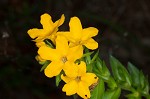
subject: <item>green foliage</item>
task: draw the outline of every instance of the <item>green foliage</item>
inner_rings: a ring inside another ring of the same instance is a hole
[[[50,63],[50,61],[46,60],[48,61],[45,61],[40,71],[41,73]]]
[[[132,81],[132,85],[135,87],[138,87],[140,85],[139,78],[140,80],[139,75],[139,71],[134,65],[129,62],[128,65],[128,69],[131,76]]]
[[[102,99],[105,89],[104,81],[101,79],[98,83],[98,84],[91,93],[91,98],[89,99]]]
[[[45,44],[47,44],[49,47],[54,48],[55,48],[53,44],[50,40],[46,39],[44,40]]]
[[[83,54],[82,58],[87,57],[94,53],[94,51],[90,52],[88,52],[84,54]]]
[[[84,59],[87,66],[87,71],[90,72],[92,71],[91,58],[90,54],[89,56],[88,54]],[[86,47],[85,49],[85,53],[89,53],[89,51]]]
[[[121,89],[120,88],[116,88],[116,89],[106,91],[103,96],[102,99],[118,99],[120,95],[121,91]]]
[[[61,80],[62,71],[60,74],[56,76],[55,80],[56,82],[56,86],[58,87]]]
[[[116,88],[117,86],[115,80],[112,78],[110,73],[104,61],[101,61],[99,57],[98,56],[96,60],[95,67],[94,66],[93,71],[99,78],[105,80],[103,81],[107,82],[108,87],[112,89]]]
[[[91,52],[85,47],[85,53],[82,58],[76,61],[77,63],[83,60],[86,62],[87,68],[87,72],[92,72],[96,74],[98,76],[99,80],[98,82],[91,91],[91,99],[118,99],[121,93],[121,90],[125,90],[130,92],[124,96],[128,98],[129,99],[140,99],[143,97],[147,98],[145,99],[150,99],[149,90],[149,84],[147,75],[146,77],[145,77],[142,71],[138,70],[134,65],[129,62],[128,65],[128,71],[122,63],[114,57],[112,56],[110,56],[110,64],[112,72],[112,75],[111,73],[107,67],[105,61],[101,60],[98,56],[99,56],[99,50],[93,55],[92,55],[94,52],[95,51]],[[61,80],[61,76],[63,73],[62,71],[55,79],[56,83],[56,87],[57,85],[58,87]],[[46,61],[42,64],[44,64],[40,71],[42,71],[47,67],[50,62],[51,61]],[[52,44],[49,41],[45,40],[45,44],[46,42],[50,47],[54,48]],[[74,98],[75,99],[77,99],[78,96],[75,93]]]
[[[134,65],[129,62],[128,65],[128,70],[126,69],[124,65],[119,62],[120,61],[115,58],[116,57],[110,56],[110,63],[113,76],[111,74],[104,61],[103,61],[98,57],[97,56],[97,52],[94,56],[95,59],[93,60],[91,59],[89,58],[91,63],[94,68],[92,68],[92,72],[93,72],[100,78],[99,83],[91,93],[91,99],[118,99],[121,93],[121,90],[124,90],[129,91],[129,94],[126,94],[125,97],[127,97],[129,99],[142,99],[142,97],[145,97],[146,99],[150,99],[149,90],[149,86],[148,77],[146,76],[144,76],[143,72],[137,69]],[[91,61],[92,60],[92,63]]]
[[[148,77],[145,77],[142,71],[139,71],[133,64],[129,63],[128,64],[128,69],[130,73],[133,83],[132,82],[132,86],[135,90],[136,89],[138,90],[134,92],[134,90],[132,94],[127,95],[127,97],[138,97],[142,96],[149,97],[149,86]]]
[[[129,89],[131,86],[132,81],[131,83],[131,77],[126,69],[117,59],[112,56],[110,56],[110,62],[112,70],[112,71],[114,78],[119,86],[120,86],[124,89]]]

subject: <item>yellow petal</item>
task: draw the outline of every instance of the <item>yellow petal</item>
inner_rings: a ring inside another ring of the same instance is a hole
[[[77,65],[73,62],[71,62],[67,61],[64,66],[63,69],[66,75],[71,78],[76,78],[78,74],[78,69]]]
[[[53,32],[51,35],[47,36],[46,37],[46,38],[51,40],[52,41],[54,45],[56,45],[56,41],[57,35],[56,36],[57,32],[56,34],[57,31]]]
[[[41,18],[40,22],[43,26],[43,29],[47,30],[52,31],[53,27],[53,23],[50,15],[46,13],[42,15],[41,14]]]
[[[82,30],[82,26],[80,21],[78,17],[72,17],[69,23],[70,29],[71,34],[74,39],[79,40],[81,38],[82,34],[81,35]]]
[[[47,46],[43,46],[39,48],[38,53],[41,57],[42,58],[46,60],[57,61],[55,60],[60,60],[61,56],[59,54],[56,50],[51,48]]]
[[[63,13],[61,17],[61,18],[54,23],[54,26],[57,27],[58,27],[64,23],[65,17]]]
[[[42,41],[40,42],[36,42],[36,45],[39,49],[39,47],[47,45]]]
[[[89,87],[91,84],[92,86],[92,84],[97,82],[98,81],[98,77],[93,73],[86,73],[85,75],[81,77],[81,80],[87,83]]]
[[[79,46],[81,45],[77,45],[74,43],[70,42],[69,45],[70,49],[72,47]]]
[[[78,89],[78,85],[76,81],[74,80],[70,81],[69,83],[65,84],[62,90],[64,92],[66,92],[66,95],[72,95],[76,93]]]
[[[27,32],[32,39],[36,39],[35,38],[42,35],[43,30],[41,29],[34,28],[29,30],[27,31],[29,32]]]
[[[35,58],[36,60],[42,62],[47,61],[43,59],[42,59],[38,54]]]
[[[76,61],[76,60],[81,58],[83,54],[83,48],[80,44],[79,46],[77,46],[69,48],[69,49],[68,53],[67,58],[69,61],[74,61],[72,62]]]
[[[78,76],[81,76],[86,74],[86,65],[84,61],[81,61],[78,67]]]
[[[71,81],[75,79],[73,78],[71,78],[67,76],[64,76],[62,73],[61,78],[65,83],[69,83]]]
[[[50,77],[56,76],[60,73],[63,67],[63,64],[61,62],[57,61],[53,61],[45,68],[44,72],[46,76],[52,78]]]
[[[58,35],[63,36],[69,41],[75,43],[76,41],[72,35],[69,31],[66,31],[62,32],[57,32],[57,37]]]
[[[71,33],[68,31],[58,31],[57,34],[57,36],[62,36],[66,37]]]
[[[87,40],[84,44],[87,48],[93,50],[98,48],[98,43],[93,39],[91,38]]]
[[[93,27],[91,27],[83,29],[82,34],[82,40],[84,41],[88,39],[97,35],[98,33],[98,29]]]
[[[81,81],[81,82],[78,83],[79,88],[78,89],[77,94],[81,97],[85,99],[89,99],[90,97],[90,92],[88,87],[87,84]]]
[[[62,36],[58,36],[56,39],[56,47],[57,51],[63,55],[66,55],[68,51],[69,48],[67,39],[66,38]]]

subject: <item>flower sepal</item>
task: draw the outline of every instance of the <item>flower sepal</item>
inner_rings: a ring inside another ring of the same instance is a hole
[[[42,68],[41,66],[40,72],[42,72],[51,62],[48,60],[44,62]]]

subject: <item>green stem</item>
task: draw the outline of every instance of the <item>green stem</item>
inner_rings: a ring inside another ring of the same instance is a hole
[[[54,48],[54,47],[51,42],[48,41],[48,39],[45,39],[44,42],[49,46],[52,48]]]
[[[73,96],[74,99],[77,99],[78,97],[77,93],[76,95],[75,93]]]

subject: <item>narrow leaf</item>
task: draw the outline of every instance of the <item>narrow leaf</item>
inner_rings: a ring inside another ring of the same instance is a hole
[[[114,78],[110,77],[109,78],[106,82],[108,87],[108,88],[113,89],[114,89],[118,86],[117,85],[115,81]]]
[[[101,78],[98,84],[91,93],[91,98],[89,99],[102,99],[102,98],[105,88],[104,82]]]
[[[93,67],[92,69],[91,58],[91,56],[87,56],[86,55],[85,60],[87,66],[87,70],[88,72],[92,72]],[[89,53],[89,49],[85,48],[85,53]]]
[[[134,65],[129,62],[128,65],[128,69],[131,76],[132,81],[132,85],[135,87],[139,87],[140,85],[139,75],[139,71]]]
[[[47,44],[49,47],[54,48],[54,46],[51,40],[47,39],[44,40],[45,44]]]
[[[58,87],[61,80],[61,76],[63,73],[64,72],[60,72],[60,74],[55,77],[56,85]]]
[[[148,77],[145,77],[145,84],[144,82],[145,86],[143,89],[142,93],[147,96],[149,95],[149,89],[150,91],[149,86]]]
[[[141,99],[141,97],[139,93],[140,92],[136,92],[132,93],[125,96],[129,99]]]
[[[105,92],[103,98],[101,99],[119,99],[119,97],[121,93],[121,89],[119,88],[115,88],[117,89],[107,91]]]
[[[46,60],[40,71],[41,73],[50,63],[51,62],[47,60],[47,62]]]
[[[92,55],[94,52],[93,50],[92,52],[88,52],[84,54],[83,54],[82,58]]]
[[[107,80],[109,78],[110,74],[109,70],[108,69],[106,66],[105,62],[100,60],[99,56],[98,58],[97,56],[96,62],[94,66],[96,67],[93,68],[93,72],[95,72],[99,77],[104,79]]]
[[[120,80],[122,80],[123,79],[119,73],[118,68],[118,64],[119,64],[117,60],[112,56],[110,56],[110,62],[112,70],[113,75],[115,79]]]
[[[97,58],[99,54],[99,49],[93,57],[91,61],[92,62],[94,62]]]
[[[115,79],[118,83],[120,82],[122,83],[120,83],[122,88],[127,89],[129,89],[131,86],[131,78],[127,70],[117,59],[112,56],[110,56],[110,61],[112,69],[113,74]]]
[[[89,64],[91,63],[91,57],[90,56],[86,56],[85,59],[86,63]],[[89,53],[89,51],[86,47],[85,49],[85,53]]]
[[[140,79],[139,77],[140,81],[140,85],[141,89],[143,89],[145,85],[145,77],[142,71],[140,71],[139,75],[140,73]]]

